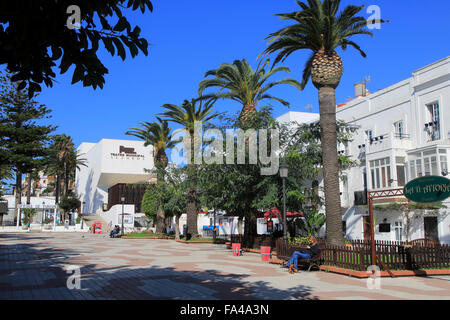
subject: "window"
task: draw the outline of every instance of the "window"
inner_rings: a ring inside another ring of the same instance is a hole
[[[442,172],[447,171],[448,173],[448,167],[447,156],[442,156],[441,154],[440,158],[441,164],[441,168]]]
[[[411,162],[410,160],[410,179],[412,180],[416,178],[415,162],[413,159]]]
[[[427,127],[427,131],[432,142],[433,141],[439,140],[441,139],[440,134],[440,119],[439,104],[437,103],[432,103],[434,104],[427,105],[427,107],[429,115],[428,115],[430,122],[424,125]]]
[[[405,137],[404,124],[403,120],[402,120],[394,123],[394,136],[401,139]]]
[[[372,142],[373,138],[373,130],[370,129],[365,131],[366,137],[367,140],[371,142]]]
[[[370,163],[372,183],[372,189],[378,189],[382,188],[391,187],[392,182],[391,177],[390,162],[390,158],[386,158],[378,160],[372,161]]]
[[[398,241],[402,241],[402,237],[403,229],[402,223],[401,221],[397,221],[396,223],[395,221],[394,231],[395,229],[395,240]]]

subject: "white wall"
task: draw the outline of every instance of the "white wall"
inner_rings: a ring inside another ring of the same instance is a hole
[[[82,208],[82,213],[87,213],[102,212],[103,204],[108,202],[108,189],[118,183],[142,183],[147,182],[152,178],[150,174],[145,172],[144,169],[153,169],[154,165],[153,158],[153,146],[144,147],[144,142],[140,141],[104,139],[95,144],[91,143],[82,143],[77,150],[82,154],[82,157],[87,159],[87,167],[82,166],[76,171],[75,192],[80,196],[80,200],[86,204]],[[127,154],[118,155],[120,147],[133,148],[138,156],[126,155]]]

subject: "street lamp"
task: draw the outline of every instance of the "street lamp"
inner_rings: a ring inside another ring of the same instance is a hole
[[[43,208],[42,213],[41,226],[41,228],[44,223],[45,209],[45,201],[43,201],[42,204]]]
[[[84,209],[86,202],[83,201],[82,204],[82,208],[80,213],[81,221],[81,229],[85,228],[84,227],[84,222],[83,217],[82,219],[83,214],[85,207]]]
[[[121,197],[122,207],[122,225],[121,234],[123,237],[124,233],[124,207],[125,197],[123,193]]]
[[[288,172],[289,168],[286,162],[284,162],[280,165],[279,169],[279,173],[281,178],[282,178],[283,184],[283,240],[287,242],[287,229],[286,210],[286,192],[285,183],[286,179],[288,176]]]

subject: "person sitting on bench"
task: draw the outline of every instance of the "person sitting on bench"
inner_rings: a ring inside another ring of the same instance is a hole
[[[121,228],[117,225],[115,225],[115,228],[111,231],[110,236],[112,238],[114,238],[118,233],[119,235],[120,229]]]
[[[298,259],[310,259],[318,253],[318,247],[319,247],[316,239],[312,236],[309,237],[310,246],[307,246],[307,250],[305,251],[295,251],[292,255],[289,260],[286,264],[285,267],[289,267],[289,273],[294,273],[298,272]]]

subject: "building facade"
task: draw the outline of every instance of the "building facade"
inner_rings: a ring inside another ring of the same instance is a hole
[[[411,77],[382,90],[369,94],[363,84],[355,84],[355,98],[348,102],[337,106],[337,119],[347,123],[358,128],[353,137],[353,141],[347,145],[341,145],[337,148],[339,153],[348,155],[359,162],[358,166],[344,172],[340,188],[345,234],[348,239],[368,239],[369,229],[367,198],[367,191],[387,190],[402,188],[410,181],[420,176],[448,176],[450,152],[450,57],[441,60],[413,72]],[[392,204],[405,202],[406,198],[402,197],[374,200],[375,216],[375,236],[377,240],[402,241],[426,238],[450,244],[450,199],[442,203],[443,207],[433,210],[416,209],[408,213]]]
[[[136,207],[140,207],[141,199],[136,198],[143,195],[141,188],[136,192],[125,185],[136,185],[145,184],[154,180],[154,175],[146,171],[154,168],[153,151],[153,147],[149,146],[145,147],[143,141],[103,139],[97,143],[82,143],[77,150],[83,157],[87,159],[87,166],[82,166],[76,171],[75,186],[75,192],[78,196],[82,204],[81,209],[81,213],[85,214],[94,213],[101,213],[112,209],[112,207],[121,203],[120,199],[123,193],[125,197],[125,204],[136,206],[132,211],[136,212]],[[120,191],[120,195],[115,194]]]

